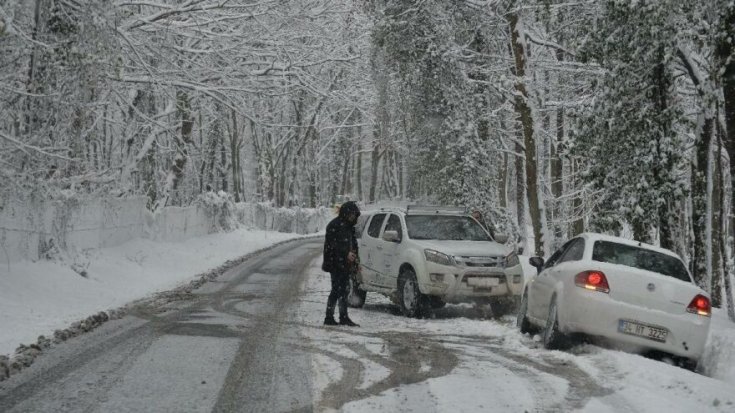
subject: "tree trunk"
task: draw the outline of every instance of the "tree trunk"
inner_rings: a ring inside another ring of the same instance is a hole
[[[138,164],[147,156],[153,147],[158,134],[152,127],[142,129],[144,133],[147,129],[148,133],[141,147],[136,152],[135,149],[137,132],[134,132],[125,142],[123,152],[122,168],[120,175],[120,185],[126,191],[133,192],[137,187],[133,181],[133,174],[138,168]],[[138,90],[135,95],[132,104],[139,112],[151,115],[155,110],[155,101],[151,95],[142,91]],[[128,122],[135,125],[137,116],[136,112],[132,106],[128,111]],[[153,174],[151,174],[151,179],[155,179]]]
[[[309,193],[309,204],[310,208],[316,208],[317,204],[317,186],[316,182],[317,176],[317,172],[315,171],[311,174],[309,174],[309,187],[308,185]]]
[[[735,177],[735,59],[731,59],[733,43],[735,40],[735,7],[729,4],[724,12],[720,31],[723,35],[719,39],[716,49],[718,60],[722,68],[722,88],[724,99],[725,127],[724,145],[730,161],[729,169],[730,181],[732,183]],[[735,322],[735,314],[731,309],[731,303],[733,299],[730,284],[729,272],[726,279],[726,289],[728,304],[728,312],[731,320]],[[730,194],[731,212],[735,201],[735,185],[730,184]],[[731,231],[735,227],[735,223],[731,217],[730,227]],[[731,244],[728,248],[732,248]]]
[[[398,191],[398,195],[400,199],[405,199],[405,169],[406,161],[404,156],[397,156],[398,179],[399,185]]]
[[[223,133],[220,140],[220,162],[218,170],[219,179],[221,183],[220,189],[225,192],[229,191],[227,178],[228,174],[227,155],[227,147],[225,134]]]
[[[203,113],[199,112],[198,117],[198,127],[199,137],[198,148],[199,152],[198,156],[199,160],[199,175],[198,179],[199,183],[199,192],[200,194],[204,192],[205,172],[206,168],[205,155],[205,143],[203,129],[202,114]],[[257,144],[255,145],[256,149],[257,154]]]
[[[562,205],[561,198],[563,191],[563,161],[561,157],[561,153],[563,149],[565,110],[561,104],[557,107],[556,114],[556,138],[551,147],[551,188],[554,199],[554,213],[555,225],[554,229],[555,233],[555,237],[559,242],[563,237],[563,226],[560,220],[562,213],[561,207]],[[564,60],[564,53],[560,50],[556,50],[557,61],[561,62]],[[557,84],[561,83],[560,75],[557,76]]]
[[[346,195],[349,183],[349,169],[351,157],[350,154],[350,150],[347,150],[344,154],[342,173],[342,179],[340,191],[341,195]]]
[[[42,7],[41,2],[44,0],[36,0],[34,8],[34,24],[30,38],[34,41],[31,48],[26,83],[26,92],[30,95],[25,97],[25,103],[24,107],[25,115],[23,118],[24,128],[19,128],[18,133],[30,134],[36,128],[35,124],[38,115],[35,113],[32,94],[39,93],[39,86],[36,82],[36,70],[38,57],[37,54],[38,45],[34,42],[38,40],[39,34],[42,29],[42,25],[41,12],[42,8],[46,8],[51,9],[50,5]]]
[[[654,90],[654,103],[660,113],[664,113],[668,108],[668,97],[671,81],[666,71],[664,52],[662,48],[659,52],[660,59],[654,70],[654,83],[657,87]],[[673,231],[671,227],[671,210],[673,209],[669,200],[665,200],[659,204],[656,212],[658,215],[659,234],[660,246],[673,251],[675,248],[673,236]],[[661,137],[657,142],[658,147],[659,161],[653,172],[655,182],[661,182],[665,180],[665,176],[670,173],[674,166],[669,159],[664,159],[660,156],[661,152]],[[667,123],[661,125],[664,132],[664,136],[671,136],[671,125]]]
[[[230,136],[231,167],[232,177],[232,192],[234,193],[235,201],[240,203],[240,191],[241,191],[238,172],[239,168],[240,156],[239,152],[240,142],[238,131],[236,113],[233,108],[231,112],[232,122],[232,130]]]
[[[525,172],[525,164],[523,156],[515,156],[516,206],[516,211],[520,237],[519,242],[524,250],[528,253],[527,248],[526,210],[526,197]],[[522,139],[522,132],[518,130],[516,138],[515,152],[519,154],[523,154],[524,150],[521,143]]]
[[[389,142],[390,115],[388,112],[388,77],[381,71],[375,72],[375,80],[378,98],[377,107],[377,129],[374,134],[374,139],[371,163],[371,174],[369,200],[371,203],[376,201],[376,192],[381,192],[377,189],[378,184],[385,182],[385,174],[380,182],[378,181],[380,158],[385,154],[385,150],[381,150],[381,146]],[[384,171],[389,165],[387,159],[384,163]]]
[[[561,224],[562,208],[562,203],[561,198],[563,191],[563,161],[561,157],[561,152],[563,151],[565,111],[564,107],[560,103],[556,110],[556,134],[555,139],[551,145],[551,162],[550,169],[551,189],[554,200],[553,216],[554,218],[554,231],[555,239],[558,243],[564,238],[562,222]],[[557,49],[555,54],[558,62],[564,62],[564,52]],[[561,73],[557,75],[556,84],[561,87],[562,80]],[[563,44],[563,31],[559,31],[559,44]],[[563,14],[559,13],[559,25],[563,24]]]
[[[362,144],[361,140],[362,136],[362,129],[361,126],[358,130],[358,136],[356,160],[354,163],[355,185],[356,195],[359,200],[363,200],[364,198],[362,184]],[[361,118],[358,118],[358,122],[361,122]]]
[[[287,184],[289,159],[291,155],[291,146],[287,145],[284,149],[279,162],[280,166],[280,171],[278,175],[278,181],[279,179],[277,198],[276,202],[277,206],[284,206],[289,198],[289,194],[287,192],[288,182]]]
[[[537,169],[538,163],[533,115],[528,102],[528,94],[524,80],[526,65],[526,57],[523,43],[521,39],[523,35],[519,18],[516,13],[511,13],[508,18],[510,24],[511,42],[515,63],[515,86],[516,92],[514,105],[523,131],[525,151],[526,184],[529,208],[534,235],[535,249],[534,254],[545,257],[546,253],[544,224],[545,216],[543,202],[540,196],[539,174]]]
[[[181,91],[177,91],[176,97],[177,103],[176,102],[177,113],[181,123],[180,135],[176,142],[176,154],[169,170],[165,185],[163,189],[162,198],[156,203],[156,212],[161,211],[168,203],[177,187],[179,182],[182,177],[188,158],[188,146],[191,142],[191,134],[193,126],[193,121],[191,117],[191,110],[189,98],[186,92]]]
[[[204,187],[206,191],[211,191],[215,189],[215,175],[214,175],[216,160],[217,148],[217,144],[219,141],[222,132],[219,120],[215,120],[211,130],[208,134],[207,150],[206,154],[205,163],[206,174]],[[219,109],[219,105],[215,107]]]
[[[560,150],[564,136],[564,107],[558,107],[556,115],[556,139],[551,145],[551,188],[554,199],[553,209],[555,238],[560,241],[563,237],[562,225],[560,221],[561,215],[561,198],[563,190],[562,172],[563,164],[560,155]]]
[[[256,173],[256,192],[258,200],[263,200],[263,196],[262,196],[265,184],[264,185],[263,176],[265,173],[263,149],[256,130],[254,121],[250,120],[249,124],[250,136],[257,166]]]
[[[505,152],[501,154],[502,160],[502,164],[500,172],[499,170],[500,175],[499,198],[499,206],[503,209],[507,209],[508,205],[508,178],[509,174],[508,172],[509,164],[508,157],[510,156]]]
[[[370,203],[374,203],[376,199],[376,192],[378,181],[378,174],[379,170],[378,168],[381,155],[379,143],[377,136],[373,143],[373,149],[371,155],[371,174],[369,192],[369,196],[368,200]]]
[[[711,218],[707,216],[709,200],[708,185],[708,178],[709,152],[711,142],[713,118],[701,119],[702,127],[696,143],[696,152],[692,164],[691,182],[692,200],[692,221],[693,243],[692,272],[697,285],[706,289],[707,269],[707,259],[708,229]]]
[[[722,224],[724,202],[723,195],[724,184],[722,178],[722,150],[719,137],[719,129],[714,140],[717,149],[713,150],[711,155],[714,159],[714,169],[712,179],[713,190],[712,193],[712,224],[711,239],[712,245],[711,280],[710,284],[711,288],[712,305],[718,308],[722,308],[722,293],[723,279],[726,274],[722,272],[724,256],[721,254],[723,238],[723,222]]]
[[[721,270],[722,276],[722,287],[724,288],[725,302],[729,319],[735,323],[735,305],[731,280],[731,272],[732,246],[730,235],[735,227],[735,219],[726,220],[726,214],[728,202],[732,203],[732,199],[728,200],[726,189],[728,185],[732,187],[733,181],[728,173],[720,166],[720,179],[722,187],[721,192],[723,200],[719,210],[719,214],[721,226],[720,254],[722,257],[722,266]],[[724,133],[719,126],[721,122],[717,122],[718,127],[717,130],[719,153],[724,145],[722,141]],[[718,153],[721,164],[722,162],[722,154]],[[718,107],[718,111],[717,119],[720,119]]]
[[[582,210],[583,206],[581,194],[577,193],[573,198],[572,205],[572,213],[575,218],[571,229],[570,238],[585,232],[584,222],[584,218],[582,214]],[[577,186],[583,185],[583,180],[578,177],[579,165],[579,161],[576,159],[572,159],[570,163],[571,174],[574,176],[575,184],[572,186],[575,191],[581,191],[582,188],[577,188]]]
[[[697,134],[695,144],[695,155],[691,164],[691,192],[692,206],[691,221],[693,238],[691,266],[692,275],[699,286],[709,291],[709,283],[707,279],[711,269],[711,208],[710,189],[712,184],[710,171],[711,159],[711,149],[714,121],[713,114],[708,101],[710,97],[706,95],[700,78],[684,50],[678,49],[677,54],[697,90],[702,101],[697,123]]]

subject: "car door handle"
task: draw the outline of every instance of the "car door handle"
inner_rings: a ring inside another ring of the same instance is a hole
[[[381,246],[376,246],[376,249],[379,250],[383,250],[383,247]]]

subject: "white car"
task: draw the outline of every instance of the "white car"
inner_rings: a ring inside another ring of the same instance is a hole
[[[419,317],[431,308],[440,308],[448,302],[485,302],[491,305],[492,310],[499,313],[509,305],[502,298],[519,298],[523,283],[522,270],[517,257],[510,248],[500,243],[506,241],[508,237],[499,235],[496,240],[474,219],[463,209],[439,207],[422,207],[410,206],[405,209],[393,208],[363,214],[355,227],[359,246],[360,271],[352,280],[348,302],[352,307],[360,307],[364,304],[366,292],[377,292],[387,295],[400,305],[406,316]],[[509,258],[513,265],[506,274],[506,263]]]
[[[585,233],[570,240],[544,263],[542,258],[533,257],[530,262],[538,268],[539,274],[528,281],[522,297],[516,324],[523,333],[534,333],[543,330],[543,343],[546,348],[561,348],[569,344],[568,338],[575,333],[612,340],[633,351],[662,353],[668,355],[680,365],[693,369],[702,356],[710,325],[711,307],[709,295],[695,284],[682,260],[671,251],[635,241],[599,234]]]

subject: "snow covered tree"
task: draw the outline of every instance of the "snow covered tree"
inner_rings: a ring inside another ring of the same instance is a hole
[[[588,41],[583,49],[584,56],[597,62],[606,70],[595,86],[599,92],[592,104],[582,116],[576,132],[577,154],[588,159],[586,177],[599,191],[593,224],[599,230],[621,232],[621,218],[631,226],[635,239],[647,242],[653,241],[652,229],[656,229],[662,246],[672,249],[674,242],[674,215],[686,193],[686,185],[679,172],[682,168],[683,141],[675,127],[682,114],[682,109],[673,95],[673,77],[671,65],[675,55],[676,45],[675,27],[670,24],[670,15],[676,7],[668,2],[609,1],[604,4],[601,16],[590,29]]]
[[[735,49],[733,45],[735,41],[735,6],[730,2],[722,2],[714,9],[718,16],[718,24],[714,25],[718,30],[715,47],[718,64],[718,73],[721,77],[721,83],[723,97],[724,127],[719,129],[729,160],[730,213],[729,226],[729,239],[727,245],[729,251],[727,271],[724,276],[724,282],[729,318],[735,322],[735,308],[732,284],[733,260],[733,231],[735,231],[735,221],[732,217],[733,205],[735,205],[735,160]]]

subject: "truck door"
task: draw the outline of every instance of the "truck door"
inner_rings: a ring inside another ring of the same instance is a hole
[[[399,251],[403,236],[403,230],[400,217],[396,214],[391,214],[386,223],[380,239],[378,241],[382,247],[382,265],[379,266],[380,274],[378,280],[381,286],[393,288],[397,288],[397,283],[398,271],[401,263],[399,261]],[[386,241],[383,237],[386,231],[396,231],[398,234],[398,241]]]
[[[370,285],[378,285],[379,267],[382,263],[382,247],[379,237],[387,214],[383,213],[379,213],[372,216],[367,226],[367,229],[358,242],[360,259],[362,270],[362,279],[365,284]]]

